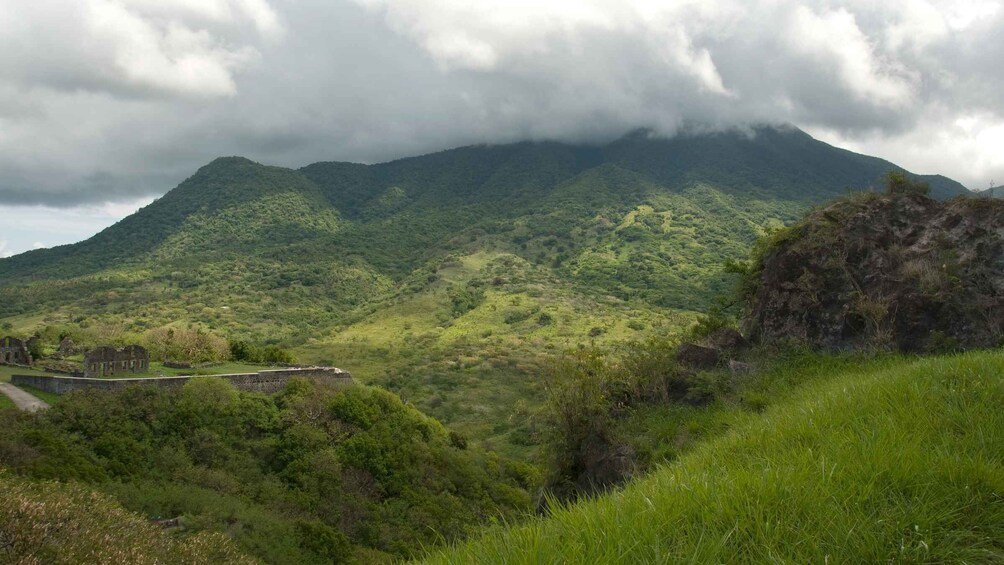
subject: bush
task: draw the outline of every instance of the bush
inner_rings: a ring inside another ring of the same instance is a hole
[[[188,328],[163,327],[147,331],[144,337],[152,359],[179,361],[193,363],[224,361],[230,358],[230,346],[224,338],[211,334],[200,327]]]
[[[183,537],[171,535],[140,517],[125,510],[109,497],[78,485],[51,482],[29,483],[0,470],[0,497],[4,502],[0,507],[0,551],[5,563],[60,563],[205,564],[250,564],[256,561],[241,554],[225,535],[206,533]]]
[[[928,195],[930,191],[929,183],[913,181],[907,177],[905,173],[898,171],[889,171],[884,178],[888,194],[911,194]]]
[[[230,353],[233,360],[260,364],[264,363],[291,364],[295,362],[293,356],[289,351],[276,346],[272,346],[262,347],[250,344],[242,339],[231,343],[229,347]]]
[[[584,486],[581,481],[590,475],[590,463],[587,459],[587,446],[593,449],[612,449],[613,440],[611,432],[612,416],[608,393],[609,384],[612,379],[612,369],[607,363],[603,354],[594,348],[571,354],[550,366],[544,376],[547,395],[545,414],[548,447],[546,451],[551,457],[549,486],[552,492],[562,499],[574,497]]]
[[[223,379],[198,378],[177,389],[138,386],[119,391],[84,391],[72,394],[40,415],[0,410],[0,461],[13,473],[38,479],[78,480],[115,495],[127,508],[153,516],[180,517],[187,532],[212,531],[224,533],[241,549],[267,562],[317,564],[352,560],[364,562],[385,561],[391,556],[412,557],[423,547],[460,538],[476,523],[491,517],[511,519],[530,510],[527,476],[508,460],[467,445],[466,439],[408,406],[390,392],[358,386],[342,389],[303,379],[295,379],[278,395],[239,392]],[[43,562],[60,562],[53,552],[73,544],[54,529],[49,542],[44,525],[46,517],[23,535],[38,535],[26,551],[38,550]],[[133,539],[112,525],[98,515],[84,526],[103,531],[97,540],[108,546]],[[4,562],[5,512],[11,512],[7,475],[0,475],[0,562]],[[128,554],[122,559],[77,557],[70,562],[145,562]],[[161,563],[213,562],[195,555],[191,560],[160,558]],[[77,526],[56,514],[50,516],[71,534]],[[29,498],[55,505],[67,491],[58,496]],[[157,540],[146,543],[155,553]]]

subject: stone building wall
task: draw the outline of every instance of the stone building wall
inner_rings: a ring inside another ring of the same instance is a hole
[[[84,374],[87,378],[110,376],[122,373],[143,373],[149,369],[149,355],[146,349],[138,345],[130,345],[123,348],[117,349],[109,347],[99,347],[86,353],[84,357]]]
[[[10,382],[16,386],[26,386],[56,394],[61,394],[84,389],[116,390],[131,385],[145,385],[169,387],[180,387],[193,378],[219,378],[227,380],[233,384],[235,388],[242,391],[272,393],[280,391],[291,377],[299,377],[320,380],[341,386],[354,383],[349,373],[340,369],[328,367],[299,369],[267,370],[256,373],[216,375],[140,378],[120,378],[110,379],[70,377],[56,377],[33,375],[13,375]]]
[[[33,360],[25,342],[19,339],[9,336],[0,338],[0,364],[21,365],[30,365]]]

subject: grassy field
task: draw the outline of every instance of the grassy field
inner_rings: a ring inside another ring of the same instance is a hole
[[[552,516],[507,529],[500,527],[477,540],[429,557],[428,563],[730,563],[1001,562],[1004,558],[1004,410],[1004,353],[997,351],[927,359],[892,358],[849,364],[836,371],[830,362],[776,373],[760,386],[765,391],[803,382],[762,414],[736,411],[730,430],[619,492],[554,511]]]
[[[150,369],[147,373],[132,375],[126,374],[116,375],[117,378],[138,377],[177,376],[230,374],[237,373],[253,373],[269,369],[272,367],[234,362],[227,362],[216,366],[204,368],[182,369],[177,369],[165,367],[160,363],[152,362],[150,365]]]
[[[27,369],[20,367],[15,367],[4,365],[0,365],[0,382],[10,382],[11,375],[16,374],[28,374],[49,375],[52,373],[49,373],[32,369]]]

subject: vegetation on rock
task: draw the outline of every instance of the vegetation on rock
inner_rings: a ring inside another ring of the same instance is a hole
[[[1001,201],[965,198],[941,202],[923,196],[923,190],[893,175],[889,195],[864,194],[834,202],[811,213],[801,222],[774,235],[761,249],[746,276],[744,293],[748,299],[745,325],[752,336],[767,343],[793,339],[816,347],[834,348],[876,346],[911,351],[940,351],[1000,345],[1004,337],[1004,205]]]

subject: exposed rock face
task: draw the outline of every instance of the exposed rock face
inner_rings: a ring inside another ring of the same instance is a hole
[[[1004,201],[961,197],[944,203],[917,194],[876,195],[872,193],[837,202],[810,214],[803,222],[778,235],[775,245],[763,254],[757,288],[750,302],[744,323],[747,335],[762,342],[793,340],[824,348],[851,348],[878,344],[908,351],[997,346],[1004,335]]]

